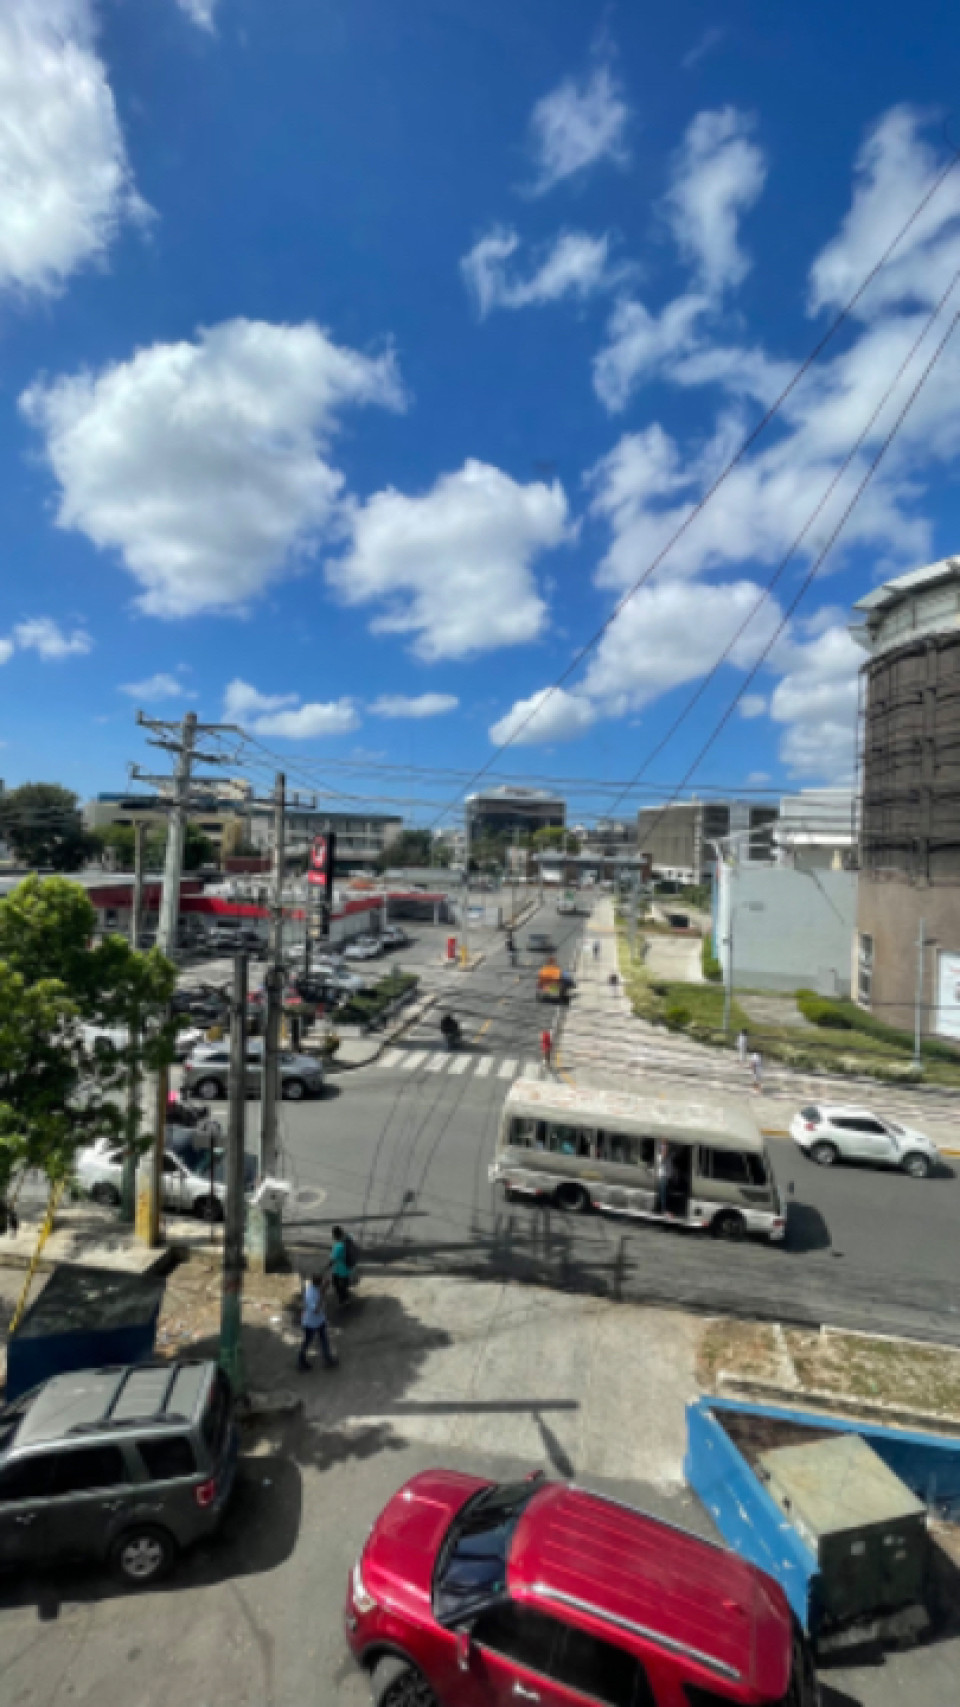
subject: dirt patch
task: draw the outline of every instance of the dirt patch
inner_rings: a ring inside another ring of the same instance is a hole
[[[722,1319],[706,1324],[697,1356],[697,1379],[706,1390],[715,1392],[723,1376],[742,1382],[761,1382],[776,1385],[794,1403],[808,1393],[870,1403],[947,1418],[960,1418],[960,1350],[829,1330],[813,1331]]]
[[[167,1278],[156,1343],[156,1355],[170,1357],[186,1356],[201,1342],[208,1344],[220,1334],[221,1284],[219,1270],[200,1262],[185,1262],[176,1267]],[[272,1329],[280,1340],[294,1322],[292,1307],[298,1294],[298,1276],[289,1274],[263,1275],[248,1273],[244,1276],[243,1325]]]

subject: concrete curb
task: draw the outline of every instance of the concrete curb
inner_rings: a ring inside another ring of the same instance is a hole
[[[269,1420],[301,1414],[304,1408],[303,1398],[285,1389],[279,1389],[271,1393],[250,1389],[240,1401],[238,1407],[241,1424],[249,1426]]]
[[[338,1073],[353,1071],[373,1064],[385,1050],[389,1046],[434,1006],[439,998],[439,993],[435,992],[413,1004],[400,1024],[385,1032],[368,1058],[361,1062],[349,1063],[341,1062],[339,1066],[328,1070]]]
[[[952,1413],[928,1412],[890,1404],[883,1401],[849,1397],[820,1390],[793,1386],[759,1378],[742,1378],[726,1371],[719,1371],[716,1380],[717,1395],[741,1398],[766,1403],[779,1403],[793,1409],[812,1408],[874,1422],[880,1421],[920,1431],[960,1435],[960,1417]]]

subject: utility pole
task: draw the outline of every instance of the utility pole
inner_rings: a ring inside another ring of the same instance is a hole
[[[464,893],[465,899],[462,937],[463,945],[469,955],[470,879],[471,831],[469,799],[466,799],[464,808],[465,848]]]
[[[181,879],[186,825],[191,803],[192,766],[198,762],[220,766],[223,761],[221,755],[200,753],[196,749],[197,734],[244,733],[237,725],[200,724],[194,712],[187,713],[180,724],[147,718],[138,710],[137,724],[154,732],[149,744],[175,754],[176,760],[173,778],[173,795],[162,801],[170,808],[157,940],[157,946],[163,954],[170,955],[177,945]],[[131,769],[131,776],[138,781],[149,782],[162,791],[170,788],[171,778],[144,775],[135,764]]]
[[[283,979],[283,897],[285,870],[285,829],[286,781],[284,773],[276,773],[274,794],[274,838],[269,954],[269,963],[265,978],[264,1040],[261,1105],[260,1177],[272,1176],[276,1170],[277,1144],[277,1111],[279,1087],[279,1041]]]
[[[165,1151],[165,1135],[169,1086],[169,1067],[164,1060],[157,1070],[156,1095],[156,1127],[151,1157],[151,1183],[148,1243],[152,1249],[161,1245],[161,1216],[163,1181],[163,1159]]]
[[[246,1034],[248,983],[247,960],[243,954],[235,957],[231,1009],[227,1142],[225,1175],[226,1195],[224,1230],[220,1346],[220,1364],[230,1380],[235,1393],[241,1392],[244,1385],[242,1337],[242,1298],[244,1255],[244,1166],[246,1098]]]
[[[139,950],[142,931],[143,911],[144,858],[145,824],[143,820],[137,820],[134,825],[134,878],[132,898],[131,941],[134,950]]]

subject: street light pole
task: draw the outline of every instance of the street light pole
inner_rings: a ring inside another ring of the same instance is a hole
[[[247,960],[243,954],[234,959],[228,1090],[229,1097],[225,1177],[226,1196],[224,1226],[220,1344],[220,1364],[230,1380],[235,1393],[242,1391],[244,1384],[242,1340],[242,1294],[244,1255],[244,1174],[246,1087]]]

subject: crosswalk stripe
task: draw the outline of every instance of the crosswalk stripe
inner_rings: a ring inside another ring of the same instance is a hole
[[[488,1076],[493,1066],[494,1057],[488,1055],[480,1058],[477,1063],[475,1077],[481,1077]]]
[[[466,1072],[469,1067],[473,1064],[473,1058],[465,1054],[456,1056],[452,1059],[450,1071],[452,1075],[460,1075]]]
[[[406,1055],[402,1063],[401,1071],[411,1072],[417,1069],[426,1058],[427,1051],[423,1050],[415,1050]]]
[[[528,1062],[523,1065],[520,1077],[525,1080],[538,1079],[540,1075],[540,1071],[538,1065],[533,1062]]]
[[[437,1073],[444,1070],[450,1058],[449,1054],[445,1051],[435,1051],[427,1060],[425,1064],[425,1071]]]
[[[501,1079],[511,1078],[516,1074],[518,1063],[516,1059],[504,1059],[500,1066],[497,1076]]]
[[[390,1068],[396,1066],[403,1056],[403,1051],[396,1048],[391,1048],[380,1059],[378,1064],[380,1068]]]

